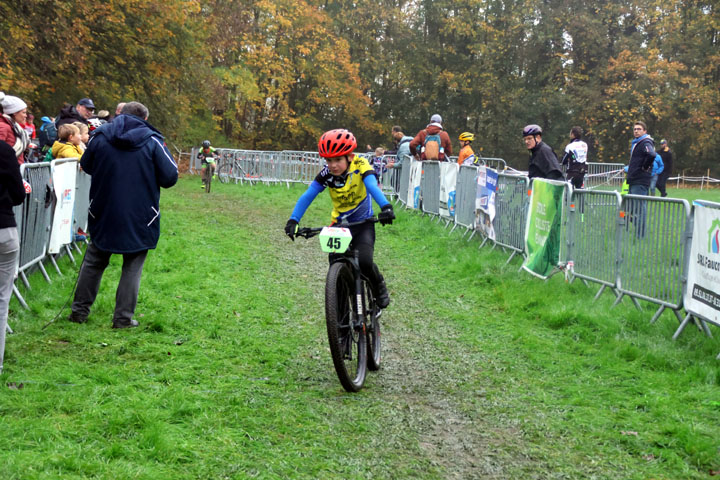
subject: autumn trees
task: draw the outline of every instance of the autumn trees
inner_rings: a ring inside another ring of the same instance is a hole
[[[88,96],[109,109],[120,100],[135,98],[149,105],[154,123],[182,144],[194,143],[206,136],[219,143],[257,149],[310,149],[321,131],[338,126],[354,129],[363,144],[389,144],[389,126],[399,123],[409,134],[424,126],[432,113],[441,112],[449,132],[474,131],[482,154],[503,157],[519,167],[526,163],[526,154],[517,134],[525,123],[542,123],[550,143],[560,149],[572,124],[588,130],[592,160],[626,162],[631,123],[638,118],[647,122],[652,136],[669,138],[680,168],[714,168],[720,130],[720,23],[716,2],[667,0],[611,0],[603,2],[564,0],[110,0],[105,2],[27,0],[0,3],[1,46],[0,89],[22,96],[36,113],[55,114],[62,101]]]

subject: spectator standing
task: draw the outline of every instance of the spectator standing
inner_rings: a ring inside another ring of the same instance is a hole
[[[148,250],[156,248],[160,233],[160,214],[159,207],[160,187],[169,188],[177,182],[178,176],[177,166],[159,131],[147,122],[149,110],[140,102],[127,102],[118,117],[96,130],[81,161],[82,169],[92,177],[90,193],[89,230],[92,242],[87,248],[81,269],[69,320],[78,323],[85,323],[97,295],[102,277],[112,254],[123,254],[122,271],[116,294],[116,301],[112,324],[113,328],[137,327],[138,323],[133,317],[135,311],[143,266]]]
[[[570,135],[571,140],[565,148],[565,153],[562,160],[562,165],[567,167],[566,173],[568,181],[572,184],[574,188],[579,189],[583,187],[584,181],[584,177],[587,171],[587,161],[588,145],[581,139],[583,131],[581,127],[577,126],[571,128]]]
[[[19,240],[13,207],[22,203],[25,197],[25,189],[14,149],[4,142],[0,142],[0,373],[2,373],[5,347],[5,341],[9,302],[12,292],[12,287],[17,265],[19,250]]]
[[[97,112],[97,114],[96,118],[100,120],[102,123],[106,123],[110,121],[111,120],[110,116],[110,112],[107,110],[101,110]]]
[[[564,180],[564,176],[554,150],[547,144],[542,141],[542,128],[535,124],[530,124],[525,127],[522,132],[523,140],[527,149],[531,152],[528,168],[528,176],[530,179],[537,178],[543,178],[553,180]]]
[[[656,185],[661,194],[661,197],[667,197],[666,182],[672,173],[673,159],[673,155],[668,145],[667,140],[662,139],[660,143],[660,149],[659,154],[661,157],[663,162],[664,168],[659,177]]]
[[[653,164],[651,172],[651,182],[649,188],[649,195],[654,197],[656,184],[660,175],[661,175],[664,170],[664,165],[661,156],[656,151],[656,155]]]
[[[51,148],[57,136],[57,129],[55,126],[53,118],[46,116],[41,117],[42,124],[40,127],[38,136],[39,144],[38,146],[40,149],[43,156],[47,150]]]
[[[647,133],[647,127],[645,123],[641,121],[636,121],[633,126],[633,134],[634,138],[631,143],[631,155],[627,173],[628,193],[631,195],[649,195],[649,188],[652,178],[652,168],[655,161],[656,154],[653,139]],[[646,216],[646,205],[644,201],[635,201],[631,206],[632,215],[631,220],[637,222],[636,227],[637,234],[640,238],[644,237]]]
[[[383,175],[388,169],[388,162],[385,156],[385,150],[381,147],[377,147],[374,152],[374,154],[370,162],[374,170],[378,180],[378,184],[382,187],[382,181]]]
[[[443,130],[442,121],[442,117],[438,114],[434,114],[426,128],[418,132],[414,138],[410,143],[409,147],[411,152],[418,156],[420,160],[428,160],[447,161],[447,157],[452,156],[452,148],[450,139],[448,133]]]
[[[78,145],[83,152],[86,150],[89,139],[89,127],[87,123],[77,122],[72,123],[79,129],[80,144]]]
[[[95,110],[95,106],[93,102],[90,98],[84,98],[79,100],[75,106],[67,105],[61,109],[60,113],[57,117],[55,123],[58,128],[63,124],[72,123],[76,121],[87,123],[87,120],[93,116]]]
[[[656,154],[654,147],[654,141],[647,133],[647,127],[644,122],[638,121],[633,126],[633,132],[634,138],[631,143],[631,156],[628,168],[628,176],[627,180],[629,187],[629,194],[638,195],[648,195],[652,176],[651,173]]]
[[[63,158],[79,158],[83,155],[83,151],[80,146],[81,140],[79,128],[73,124],[65,124],[60,126],[58,132],[59,140],[54,143],[51,152],[52,158],[56,159]]]
[[[0,104],[2,107],[2,116],[0,116],[0,139],[12,147],[15,152],[18,163],[21,164],[25,162],[25,153],[30,143],[27,133],[24,128],[27,114],[27,105],[23,100],[15,96],[0,94],[2,97]]]
[[[393,139],[396,143],[396,160],[387,166],[392,169],[395,165],[400,165],[411,156],[410,144],[413,138],[404,134],[400,126],[394,126],[392,129],[392,135]]]
[[[25,122],[24,128],[27,133],[30,140],[35,139],[37,137],[35,124],[34,123],[34,115],[30,113],[27,113],[26,124]]]
[[[475,161],[476,159],[471,144],[474,140],[474,134],[467,132],[463,132],[459,137],[461,148],[458,158],[458,165],[472,165],[476,163]]]

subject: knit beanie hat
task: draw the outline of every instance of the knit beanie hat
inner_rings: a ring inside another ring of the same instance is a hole
[[[9,95],[5,95],[1,102],[3,113],[11,115],[20,111],[28,107],[26,103],[21,99],[17,97]]]
[[[439,114],[436,114],[432,115],[430,122],[433,123],[438,123],[442,124],[442,118]]]

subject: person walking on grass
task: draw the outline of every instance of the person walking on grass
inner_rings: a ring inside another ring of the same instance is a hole
[[[148,250],[156,247],[160,232],[160,214],[159,207],[160,187],[169,188],[178,181],[178,168],[159,131],[147,122],[149,110],[140,102],[128,102],[114,120],[96,129],[81,160],[82,169],[92,177],[89,214],[89,231],[92,242],[88,247],[80,270],[77,287],[68,320],[77,323],[85,323],[98,293],[101,279],[112,254],[123,254],[123,263],[121,277],[117,288],[115,309],[112,320],[112,328],[138,327],[138,323],[133,317],[135,311],[143,266]]]

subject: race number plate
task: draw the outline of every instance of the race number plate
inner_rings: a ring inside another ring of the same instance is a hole
[[[328,253],[344,253],[348,248],[352,238],[349,228],[324,227],[319,235],[322,251]]]

